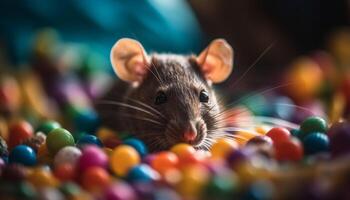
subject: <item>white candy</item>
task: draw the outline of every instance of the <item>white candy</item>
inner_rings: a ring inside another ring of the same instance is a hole
[[[58,151],[55,156],[54,161],[54,165],[57,166],[61,164],[68,163],[74,165],[75,165],[77,161],[81,155],[82,153],[80,149],[76,147],[71,146],[67,146]]]

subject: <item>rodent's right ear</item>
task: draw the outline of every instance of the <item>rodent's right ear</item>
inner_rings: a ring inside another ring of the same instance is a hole
[[[115,43],[111,50],[110,57],[111,63],[113,67],[114,71],[119,78],[125,81],[130,82],[141,82],[147,73],[147,69],[149,61],[148,57],[142,45],[137,41],[132,39],[126,38],[122,38]]]

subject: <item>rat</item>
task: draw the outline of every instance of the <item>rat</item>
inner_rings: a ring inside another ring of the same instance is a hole
[[[233,68],[233,48],[223,39],[215,39],[198,55],[184,55],[155,53],[148,55],[141,44],[134,39],[122,38],[115,43],[111,50],[110,57],[112,66],[115,73],[119,78],[114,85],[98,103],[97,108],[103,124],[119,133],[127,133],[143,141],[148,147],[150,151],[157,151],[166,150],[178,143],[187,143],[198,149],[208,150],[215,140],[223,136],[219,129],[223,127],[224,121],[219,116],[223,108],[212,85],[222,82],[228,78]]]

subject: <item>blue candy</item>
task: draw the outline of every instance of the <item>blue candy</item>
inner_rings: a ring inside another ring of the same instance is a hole
[[[96,145],[100,147],[104,146],[103,145],[99,138],[96,137],[96,136],[88,134],[84,134],[86,135],[81,136],[79,140],[77,142],[77,146],[81,147],[82,146],[89,144]]]
[[[141,164],[134,167],[128,172],[127,176],[127,180],[131,181],[132,182],[150,182],[158,178],[159,174],[155,171],[149,166],[145,164]]]
[[[35,165],[37,161],[35,152],[34,151],[32,148],[26,145],[18,145],[10,152],[9,159],[9,163],[14,163],[21,164],[27,166],[31,166]]]
[[[142,157],[146,155],[147,155],[148,151],[147,148],[144,143],[140,140],[133,138],[129,138],[131,139],[127,139],[122,143],[130,146],[131,146],[137,150],[137,151],[140,155]]]
[[[329,149],[329,140],[328,136],[322,133],[317,132],[307,135],[303,140],[303,144],[305,153],[308,155],[316,154],[322,152],[327,152]]]

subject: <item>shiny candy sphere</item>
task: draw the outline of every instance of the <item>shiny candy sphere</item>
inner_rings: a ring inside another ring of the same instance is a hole
[[[35,152],[34,151],[31,147],[24,145],[19,145],[12,149],[9,156],[9,161],[10,163],[14,163],[21,164],[27,166],[31,166],[35,165],[37,161]]]
[[[24,141],[28,139],[33,136],[33,128],[31,124],[25,121],[19,121],[9,126],[9,138],[8,145],[10,149],[11,149],[17,145],[21,144]]]
[[[298,161],[302,159],[303,157],[303,147],[300,141],[296,138],[291,138],[293,139],[283,141],[275,144],[274,146],[275,152],[275,158],[280,161]]]
[[[140,139],[130,138],[125,140],[124,139],[123,144],[131,146],[139,153],[141,157],[144,157],[148,152],[146,145],[140,140],[138,140]]]
[[[174,146],[169,150],[174,153],[178,156],[179,160],[179,165],[182,167],[186,165],[201,162],[201,158],[196,152],[196,151],[193,146],[190,145],[185,143],[181,143]]]
[[[120,145],[115,148],[112,153],[109,161],[110,167],[115,174],[119,176],[126,176],[126,175],[130,169],[140,163],[140,156],[136,150],[132,147],[127,145]]]
[[[66,146],[74,146],[74,139],[70,132],[65,129],[61,128],[59,128],[52,130],[48,135],[46,141],[47,148],[51,154],[55,154],[61,149]]]
[[[81,179],[82,186],[87,190],[91,192],[96,192],[101,191],[101,190],[109,185],[111,181],[111,179],[108,173],[104,168],[98,167],[91,167],[89,168],[83,172]]]
[[[315,132],[325,133],[327,130],[327,124],[325,120],[319,117],[310,117],[305,120],[304,120],[300,126],[301,136],[304,137],[309,134]]]
[[[329,149],[329,141],[328,136],[322,133],[311,133],[304,137],[303,142],[304,150],[307,155],[315,154],[323,152],[327,152]]]
[[[50,120],[48,121],[46,121],[41,124],[40,125],[37,129],[36,132],[41,132],[45,134],[46,135],[48,135],[48,133],[57,128],[61,128],[61,126],[58,122]]]
[[[266,134],[266,136],[270,137],[275,145],[276,142],[277,143],[279,143],[284,141],[289,140],[290,136],[290,132],[285,128],[280,127],[277,127],[273,128],[269,131]]]
[[[102,147],[103,145],[99,138],[96,137],[96,136],[88,134],[83,134],[85,135],[81,136],[77,142],[77,146],[81,147],[85,145],[97,145],[98,147]]]
[[[96,146],[92,145],[88,146],[85,146],[82,151],[82,155],[80,157],[78,161],[78,164],[79,170],[83,171],[91,167],[96,167],[107,168],[108,164],[108,158],[104,151]]]
[[[233,140],[227,139],[220,139],[215,143],[214,143],[211,149],[211,153],[213,158],[220,158],[225,159],[227,155],[233,151],[238,149],[239,146],[238,143]]]
[[[271,138],[267,136],[263,135],[258,135],[260,136],[256,136],[252,138],[248,141],[246,145],[267,145],[272,146],[273,144],[273,142]]]
[[[154,158],[151,163],[152,168],[153,168],[157,171],[162,174],[166,172],[168,170],[177,167],[179,162],[177,155],[171,152],[161,152],[157,154],[156,154]]]
[[[81,150],[79,148],[72,146],[67,146],[59,150],[56,154],[54,158],[54,166],[62,164],[67,163],[74,165],[75,165],[77,161],[80,157],[82,154]]]
[[[131,182],[150,182],[159,178],[159,176],[158,172],[154,171],[151,167],[145,164],[141,164],[141,165],[134,166],[134,167],[130,169],[127,175],[127,180],[129,180]]]
[[[207,182],[209,178],[209,172],[207,168],[203,166],[199,165],[191,165],[193,166],[189,166],[184,169],[183,170],[182,177],[181,181],[177,184],[177,188],[180,193],[181,194],[186,197],[191,198],[198,196],[203,188]]]

